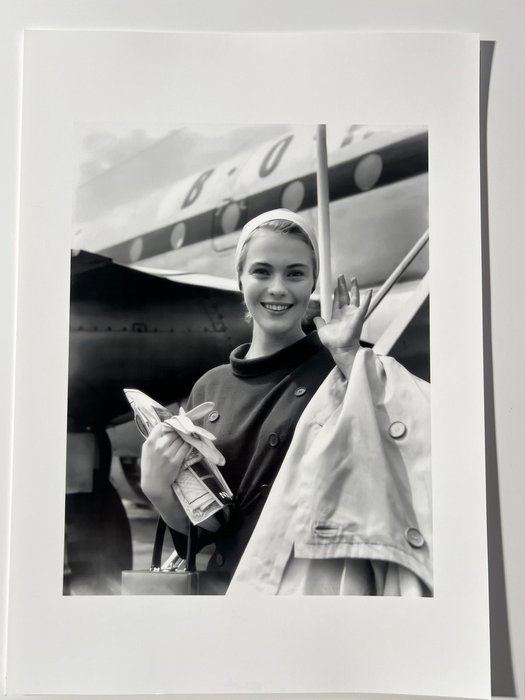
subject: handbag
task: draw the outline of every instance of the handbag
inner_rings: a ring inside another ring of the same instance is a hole
[[[126,570],[121,573],[121,594],[126,595],[220,595],[225,593],[229,583],[229,576],[217,572],[197,571],[195,564],[195,554],[193,544],[196,529],[190,525],[187,546],[187,556],[185,561],[179,556],[172,555],[162,568],[161,561],[165,533],[168,526],[160,516],[157,523],[150,570]],[[175,545],[175,534],[170,530]]]

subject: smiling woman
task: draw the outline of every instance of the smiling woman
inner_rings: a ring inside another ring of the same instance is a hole
[[[282,230],[282,220],[278,220],[276,229],[266,225],[255,230],[248,243],[243,246],[243,259],[239,267],[239,284],[244,296],[245,303],[254,322],[252,343],[246,358],[253,358],[274,352],[298,340],[304,336],[301,325],[315,281],[314,276],[314,254],[312,246],[304,241],[305,235],[299,236],[291,230]]]
[[[216,437],[216,446],[225,458],[223,475],[235,495],[233,511],[228,520],[212,518],[194,533],[198,549],[213,544],[207,571],[217,571],[228,582],[234,573],[258,520],[267,497],[291,443],[295,428],[308,403],[336,364],[347,380],[359,347],[359,339],[370,296],[360,305],[357,283],[354,279],[349,294],[344,282],[336,289],[333,318],[328,324],[316,318],[318,331],[305,335],[301,323],[316,283],[319,265],[317,243],[313,232],[298,214],[280,208],[261,215],[245,225],[237,246],[236,263],[239,285],[253,322],[252,341],[235,349],[231,354],[229,364],[217,367],[206,373],[195,385],[188,402],[188,409],[208,400],[215,404],[215,411],[208,416],[206,426]],[[171,487],[188,455],[188,446],[175,434],[164,431],[158,425],[144,444],[142,458],[142,488],[169,526],[179,533],[180,551],[185,554],[187,522]]]

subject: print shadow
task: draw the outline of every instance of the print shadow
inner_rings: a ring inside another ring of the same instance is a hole
[[[502,542],[501,511],[499,488],[495,420],[493,371],[490,276],[489,222],[487,159],[487,121],[491,72],[495,48],[495,42],[483,40],[480,44],[480,185],[481,207],[482,270],[484,372],[487,516],[488,536],[489,592],[492,694],[499,697],[517,697],[512,662],[505,580],[504,558]]]

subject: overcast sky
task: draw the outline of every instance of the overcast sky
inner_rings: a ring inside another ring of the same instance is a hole
[[[200,125],[167,127],[156,125],[138,128],[110,125],[96,125],[95,127],[83,126],[79,133],[76,210],[74,219],[78,222],[97,216],[107,209],[124,204],[190,175],[214,166],[248,148],[253,148],[290,130],[290,125]]]

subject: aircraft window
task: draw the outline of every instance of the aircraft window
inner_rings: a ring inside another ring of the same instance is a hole
[[[226,234],[231,233],[237,230],[240,218],[241,212],[239,204],[235,202],[231,202],[221,211],[221,221],[220,219],[222,233]]]
[[[305,189],[303,183],[300,181],[295,181],[288,184],[285,189],[282,196],[282,207],[295,211],[299,210],[303,202],[305,194]]]
[[[359,161],[354,172],[354,180],[358,188],[364,191],[371,189],[377,182],[382,174],[383,164],[381,157],[377,154],[372,153],[367,155]]]
[[[183,245],[186,233],[186,224],[183,222],[178,222],[173,228],[170,237],[170,244],[173,250],[177,250]]]
[[[140,236],[132,241],[129,251],[129,257],[131,262],[137,262],[141,257],[143,250],[143,240]]]

